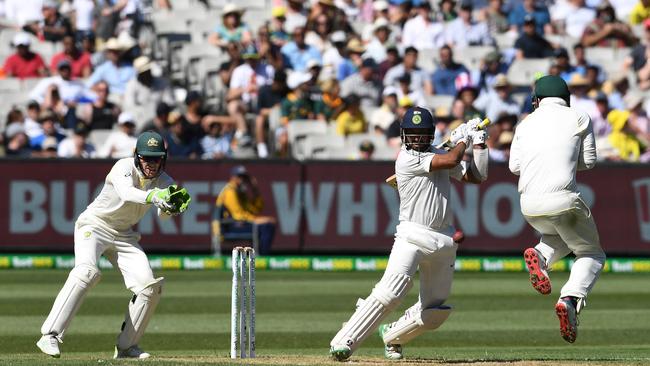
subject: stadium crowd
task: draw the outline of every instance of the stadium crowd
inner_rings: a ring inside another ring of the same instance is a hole
[[[537,75],[552,74],[565,78],[572,92],[571,105],[585,110],[591,117],[597,137],[598,157],[602,160],[638,162],[650,161],[650,124],[646,94],[650,87],[650,1],[644,0],[460,0],[261,0],[254,17],[245,17],[254,2],[185,1],[157,0],[154,4],[146,0],[4,0],[0,9],[2,79],[0,83],[0,105],[7,118],[1,123],[0,155],[27,157],[123,157],[132,155],[138,132],[154,129],[166,137],[170,158],[217,159],[228,157],[291,158],[295,141],[290,124],[313,120],[327,126],[325,136],[333,141],[346,141],[358,134],[356,147],[338,158],[371,159],[394,157],[400,146],[399,119],[411,105],[427,106],[436,117],[436,143],[441,142],[454,126],[472,117],[488,117],[494,122],[489,131],[490,159],[506,162],[516,123],[531,112],[530,88]],[[208,64],[197,82],[188,81],[192,62],[185,62],[178,77],[174,50],[196,43],[208,57],[197,57]],[[186,23],[188,38],[167,38],[155,16],[165,14],[170,19],[184,12],[210,16]],[[521,84],[519,67],[540,59],[549,61]],[[596,51],[609,52],[619,58],[590,58]],[[192,31],[202,23],[210,23],[204,37]],[[332,142],[330,151],[341,147]]]

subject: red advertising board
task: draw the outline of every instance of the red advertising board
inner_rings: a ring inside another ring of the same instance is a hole
[[[282,162],[246,161],[245,165],[258,180],[265,203],[264,213],[279,218],[273,249],[279,252],[382,253],[389,251],[397,219],[399,199],[396,192],[382,181],[393,171],[393,163],[325,162]],[[0,182],[0,252],[71,252],[73,247],[72,238],[74,221],[101,187],[113,161],[65,160],[0,160],[3,177]],[[650,254],[650,175],[645,167],[628,165],[607,165],[579,174],[580,190],[595,216],[604,249],[611,254]],[[451,200],[455,225],[466,233],[466,239],[459,248],[464,253],[513,253],[537,242],[536,236],[520,215],[517,178],[509,173],[505,165],[492,165],[488,182],[479,186],[454,183]],[[168,171],[181,185],[186,186],[193,196],[192,209],[171,221],[160,221],[151,214],[147,215],[136,228],[142,235],[142,245],[147,251],[170,252],[209,252],[211,243],[209,235],[211,215],[215,198],[228,178],[233,162],[198,161],[172,161],[168,162]]]

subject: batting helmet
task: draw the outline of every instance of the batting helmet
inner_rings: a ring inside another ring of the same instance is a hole
[[[566,83],[560,76],[547,75],[540,78],[535,82],[535,86],[533,96],[534,100],[538,99],[542,99],[546,97],[556,97],[561,98],[567,102],[567,105],[569,105],[570,99],[570,92]]]
[[[402,142],[407,148],[422,152],[428,150],[434,138],[435,128],[435,123],[434,118],[431,113],[427,109],[420,107],[414,107],[407,110],[402,119],[401,126],[400,124]]]
[[[160,174],[164,169],[166,163],[167,151],[164,140],[161,135],[153,131],[146,131],[139,136],[136,143],[136,147],[134,153],[135,163],[140,172],[144,175],[144,171],[139,160],[155,159],[157,158],[161,159],[161,164],[158,171],[154,177],[147,177],[150,178],[154,178],[160,175]]]

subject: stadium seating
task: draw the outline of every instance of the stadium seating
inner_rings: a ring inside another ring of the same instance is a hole
[[[515,86],[523,86],[527,87],[532,84],[536,73],[540,73],[545,74],[551,65],[551,59],[523,59],[519,60],[515,60],[509,68],[507,76],[510,83]]]

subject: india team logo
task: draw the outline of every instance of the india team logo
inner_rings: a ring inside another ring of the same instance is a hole
[[[419,115],[414,115],[412,119],[412,122],[415,124],[419,124],[421,121],[421,116]]]

